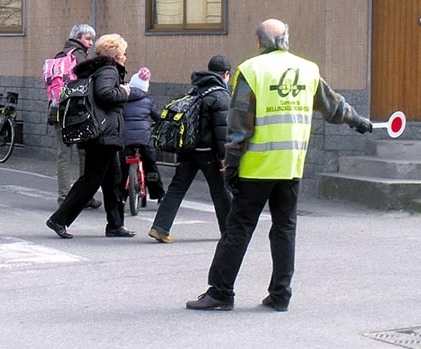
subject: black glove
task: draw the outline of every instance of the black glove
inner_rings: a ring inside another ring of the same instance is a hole
[[[227,188],[234,196],[240,192],[239,187],[238,167],[228,167],[225,169],[224,176],[224,181]]]
[[[363,134],[367,132],[370,132],[371,134],[373,127],[371,122],[369,119],[361,117],[359,124],[355,127],[355,130],[360,133]]]

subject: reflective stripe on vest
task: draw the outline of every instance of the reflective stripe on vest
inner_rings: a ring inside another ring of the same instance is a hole
[[[310,136],[313,104],[313,98],[317,88],[319,79],[319,71],[317,65],[285,51],[275,51],[270,53],[259,55],[241,64],[238,69],[243,75],[256,97],[256,116],[253,136],[248,141],[247,150],[243,155],[240,163],[239,174],[241,178],[272,179],[282,179],[301,178],[303,174],[304,164]]]

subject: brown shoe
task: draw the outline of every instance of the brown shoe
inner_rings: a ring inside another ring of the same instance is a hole
[[[153,228],[152,228],[149,233],[148,235],[153,238],[154,238],[158,241],[164,243],[171,243],[174,241],[171,235],[167,235],[160,232]]]
[[[95,209],[99,208],[102,204],[103,203],[99,200],[95,200],[97,199],[93,198],[86,204],[85,208],[91,208]]]

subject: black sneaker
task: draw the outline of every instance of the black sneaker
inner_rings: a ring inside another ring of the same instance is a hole
[[[123,225],[122,227],[115,229],[107,229],[105,233],[106,237],[133,237],[137,234],[135,232],[127,230]]]
[[[233,299],[226,301],[221,301],[216,299],[205,293],[198,296],[198,300],[190,301],[186,302],[186,308],[194,310],[221,310],[228,311],[234,309],[234,303]]]
[[[270,295],[267,296],[267,297],[262,300],[262,305],[267,307],[275,309],[275,310],[280,312],[284,312],[288,311],[288,305],[281,304],[277,304],[275,303]]]
[[[55,222],[50,218],[46,221],[46,226],[53,230],[60,238],[65,239],[72,239],[73,237],[74,236],[66,232],[66,227],[59,224]]]

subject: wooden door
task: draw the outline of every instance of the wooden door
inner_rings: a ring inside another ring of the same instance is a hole
[[[385,120],[393,111],[400,110],[405,111],[408,121],[421,121],[421,0],[372,0],[372,48],[371,71],[371,120]]]

